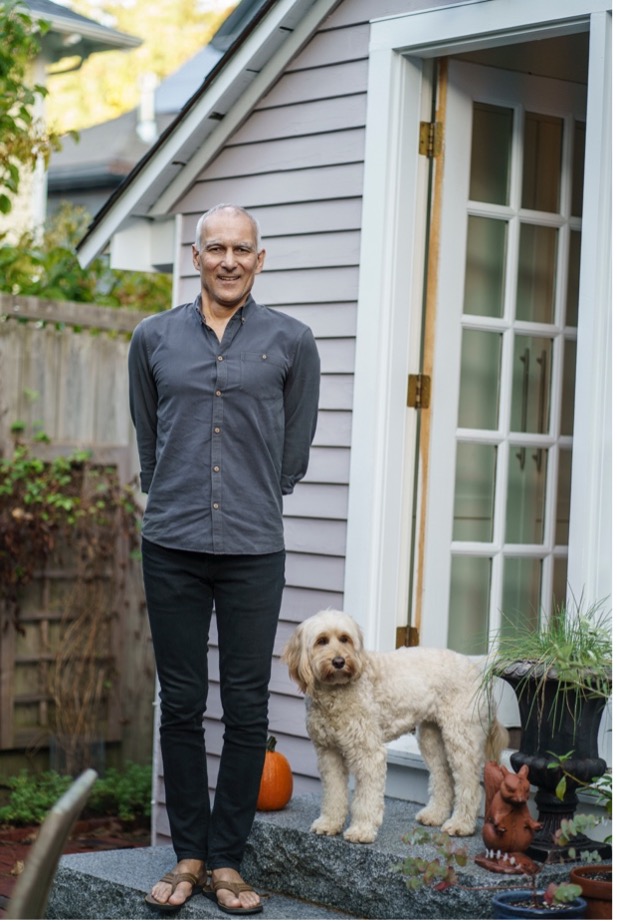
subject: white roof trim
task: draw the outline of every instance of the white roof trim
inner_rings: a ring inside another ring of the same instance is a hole
[[[273,83],[286,65],[340,0],[281,0],[267,14],[199,98],[180,115],[175,126],[146,157],[143,169],[138,168],[134,178],[128,178],[117,199],[99,221],[95,219],[89,231],[76,249],[81,266],[89,264],[106,246],[111,237],[127,218],[137,215],[159,218],[165,216],[208,162],[221,148],[258,100]],[[222,99],[229,108],[220,120],[218,106]],[[264,55],[266,44],[269,53]]]

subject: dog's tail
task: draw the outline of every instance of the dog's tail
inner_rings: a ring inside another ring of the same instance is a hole
[[[508,744],[509,740],[509,734],[506,728],[494,716],[486,740],[485,749],[486,759],[491,760],[498,761],[502,752]]]

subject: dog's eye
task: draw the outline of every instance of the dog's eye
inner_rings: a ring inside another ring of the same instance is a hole
[[[340,636],[339,641],[344,644],[351,643],[350,638],[346,635],[344,634]]]
[[[316,645],[327,645],[328,643],[328,638],[325,636],[319,636],[316,641]]]

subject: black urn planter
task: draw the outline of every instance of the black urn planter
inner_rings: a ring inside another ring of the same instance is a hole
[[[550,853],[552,861],[567,857],[571,849],[575,848],[577,857],[584,851],[596,850],[603,858],[611,857],[611,846],[596,842],[583,835],[578,836],[562,847],[555,845],[554,834],[559,831],[562,819],[572,819],[578,804],[577,789],[605,773],[607,764],[598,754],[598,730],[607,699],[601,695],[565,687],[558,677],[529,662],[519,662],[508,666],[498,674],[514,689],[520,709],[522,738],[519,751],[512,755],[511,762],[516,772],[525,764],[529,769],[529,781],[538,788],[535,800],[538,810],[538,819],[542,826],[535,835],[527,854],[535,860],[546,861]],[[565,796],[561,800],[555,792],[563,773],[560,767],[547,767],[556,762],[556,757],[572,753],[562,764],[567,773]]]

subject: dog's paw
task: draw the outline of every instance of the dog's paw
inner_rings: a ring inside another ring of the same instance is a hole
[[[442,824],[441,830],[451,836],[470,836],[474,834],[476,830],[476,822],[453,816]]]
[[[370,843],[376,840],[378,829],[373,826],[366,824],[353,824],[343,834],[344,839],[350,842],[361,843]]]
[[[416,821],[427,826],[441,826],[447,818],[448,814],[427,806],[416,814]]]
[[[344,822],[336,823],[324,816],[319,816],[312,824],[310,828],[312,832],[321,835],[333,836],[339,834],[342,830]]]

